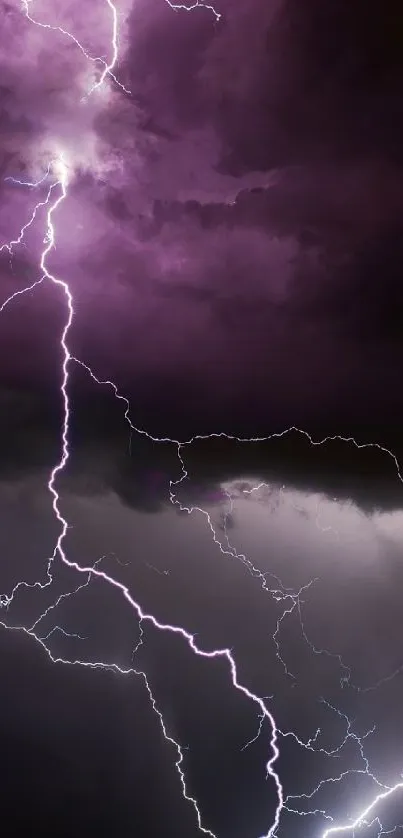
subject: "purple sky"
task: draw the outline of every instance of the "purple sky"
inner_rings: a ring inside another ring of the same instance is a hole
[[[112,377],[140,400],[143,421],[153,418],[160,435],[164,425],[154,418],[163,409],[166,428],[183,416],[185,435],[237,426],[246,433],[267,432],[293,424],[333,430],[369,425],[369,432],[381,437],[384,411],[401,409],[400,386],[400,218],[403,209],[399,68],[394,20],[383,22],[385,43],[377,41],[379,23],[376,11],[342,2],[331,11],[329,4],[285,2],[232,2],[218,22],[208,9],[174,12],[164,0],[121,4],[118,78],[132,93],[128,95],[112,82],[82,101],[94,80],[94,68],[72,41],[59,32],[42,30],[23,18],[18,3],[7,5],[1,37],[3,175],[36,175],[46,167],[50,155],[63,148],[71,167],[70,197],[60,209],[57,247],[51,267],[69,283],[76,301],[76,317],[71,340],[73,352],[92,364],[100,377]],[[21,301],[24,317],[8,313],[3,320],[3,336],[9,330],[16,375],[42,377],[52,361],[51,317],[59,306],[58,295],[46,289],[39,303]],[[106,54],[111,20],[107,5],[72,3],[65,5],[37,2],[30,12],[38,21],[68,29],[92,55]],[[0,222],[1,237],[6,241],[27,217],[27,191],[3,181]],[[23,274],[34,274],[38,242],[33,234],[16,254],[11,274],[6,253],[1,268],[7,293]],[[21,351],[29,316],[35,335],[37,360]]]
[[[201,838],[194,810],[182,796],[172,743],[164,741],[157,705],[171,736],[183,746],[187,787],[200,804],[211,838],[259,838],[275,817],[275,784],[264,776],[270,737],[268,723],[259,730],[258,706],[232,687],[228,662],[194,656],[182,637],[142,623],[117,589],[96,577],[71,596],[86,579],[57,558],[48,566],[60,529],[46,482],[61,455],[63,331],[67,312],[64,289],[48,281],[19,296],[40,278],[48,206],[40,206],[22,241],[9,248],[55,181],[65,178],[66,194],[54,214],[54,246],[45,263],[72,293],[74,316],[68,335],[69,350],[103,380],[112,379],[130,403],[131,435],[112,388],[98,385],[81,365],[69,364],[69,461],[55,480],[66,525],[65,554],[82,568],[97,563],[159,620],[185,627],[203,648],[229,648],[246,687],[268,701],[281,733],[278,767],[288,804],[273,838],[324,838],[329,824],[350,821],[379,790],[401,778],[402,653],[401,648],[403,417],[401,374],[403,359],[403,16],[397,0],[383,5],[354,0],[216,0],[215,7],[175,8],[166,0],[117,0],[117,56],[114,79],[100,74],[113,59],[112,0],[0,0],[0,703],[0,774],[15,833],[68,838],[106,834],[115,838]],[[377,820],[362,827],[362,838],[403,835],[400,794]],[[142,678],[85,668],[96,661],[130,668],[134,663],[145,671],[157,703],[151,702]],[[67,665],[54,664],[26,632],[57,601],[38,625],[47,648]],[[353,438],[313,445],[329,433]]]

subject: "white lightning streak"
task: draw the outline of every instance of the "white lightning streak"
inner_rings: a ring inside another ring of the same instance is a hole
[[[382,786],[369,770],[367,762],[365,770],[351,770],[343,772],[337,777],[322,781],[311,794],[284,797],[282,785],[274,767],[279,755],[278,737],[292,735],[278,730],[274,719],[263,700],[238,682],[236,663],[229,648],[206,651],[196,645],[194,636],[182,627],[159,622],[154,615],[145,613],[131,595],[127,587],[113,577],[94,567],[85,567],[69,560],[64,552],[63,545],[68,529],[68,523],[61,514],[59,506],[60,500],[56,487],[57,476],[65,467],[69,457],[68,441],[70,409],[67,387],[69,379],[68,369],[70,362],[77,363],[87,370],[95,382],[111,386],[117,398],[126,405],[125,416],[131,428],[156,441],[176,443],[183,473],[178,481],[170,481],[170,495],[172,503],[178,503],[174,489],[188,476],[181,453],[182,446],[196,439],[215,437],[242,440],[222,433],[195,437],[185,444],[169,438],[156,438],[133,426],[129,417],[129,403],[126,397],[120,395],[113,382],[99,380],[90,368],[71,354],[67,343],[68,333],[74,317],[73,299],[67,283],[51,273],[47,266],[47,258],[55,245],[54,213],[67,196],[68,180],[68,171],[62,155],[58,161],[59,180],[51,186],[45,202],[40,202],[40,207],[47,203],[49,207],[47,215],[45,245],[40,262],[43,277],[31,286],[10,296],[2,305],[1,310],[18,295],[27,291],[46,280],[61,288],[66,299],[67,315],[60,342],[63,358],[61,392],[63,404],[62,451],[60,460],[52,470],[48,484],[54,512],[60,526],[60,532],[51,561],[58,555],[65,565],[87,575],[95,575],[121,591],[125,599],[135,611],[141,624],[149,621],[156,629],[180,635],[196,655],[206,658],[224,658],[229,666],[233,686],[259,707],[259,735],[265,719],[269,721],[271,728],[270,742],[272,754],[266,765],[267,776],[273,778],[277,791],[277,804],[273,822],[265,838],[272,838],[276,835],[282,810],[297,811],[289,807],[288,802],[292,799],[311,798],[325,783],[335,783],[351,773],[365,774]],[[176,747],[178,756],[175,766],[180,776],[184,798],[194,806],[200,830],[214,838],[214,833],[202,826],[201,813],[195,800],[187,794],[182,766],[183,752],[180,746],[167,732],[162,717],[155,703],[145,673],[100,662],[90,663],[81,660],[69,661],[52,656],[44,640],[50,638],[52,631],[43,639],[35,633],[34,629],[50,610],[55,607],[65,595],[61,595],[53,606],[46,610],[30,629],[20,628],[40,643],[54,663],[60,662],[114,670],[124,674],[141,674],[147,687],[152,705],[159,718],[165,739]],[[266,576],[253,566],[245,556],[239,556],[231,550],[226,550],[217,538],[209,513],[198,507],[185,508],[189,512],[197,510],[207,516],[215,541],[221,550],[244,560],[249,569],[266,583]],[[280,587],[268,592],[273,593],[278,600],[288,599],[299,608],[299,599],[302,589],[295,593],[288,592],[277,578]],[[378,801],[400,787],[400,782],[392,789],[388,789],[376,798],[361,816],[361,821],[375,806]],[[301,746],[311,748],[318,734],[306,744],[293,734]],[[51,204],[50,200],[57,186],[61,192]],[[20,585],[28,583],[19,583],[7,601],[8,605]],[[282,436],[294,428],[261,440]],[[400,476],[399,465],[391,452],[386,452],[394,458]],[[328,829],[321,838],[327,838],[331,834]],[[50,584],[51,579],[48,566],[48,581],[45,585]],[[321,810],[315,810],[325,817],[329,817]],[[54,630],[64,631],[58,625]],[[21,233],[16,241],[22,242]],[[300,815],[309,814],[300,811]],[[357,447],[362,447],[353,440]],[[313,580],[304,587],[309,587]],[[34,583],[42,587],[42,583]]]
[[[190,12],[198,8],[203,8],[213,13],[217,21],[221,19],[221,13],[218,13],[214,7],[198,0],[196,2],[189,6],[182,4],[170,2],[170,0],[165,0],[170,7],[172,9],[176,11],[183,11]]]
[[[329,838],[329,836],[353,831],[363,825],[366,818],[376,807],[380,802],[388,798],[398,790],[403,788],[403,781],[397,783],[392,787],[387,789],[385,792],[378,794],[374,800],[361,813],[354,822],[347,825],[339,826],[334,826],[326,829],[321,838]],[[388,834],[383,831],[382,825],[380,825],[382,831],[378,834]],[[373,822],[374,822],[380,819],[375,818]]]
[[[45,641],[58,632],[66,636],[84,640],[80,635],[71,633],[56,624],[44,637],[37,634],[38,626],[63,600],[89,585],[92,578],[96,577],[118,590],[137,616],[139,622],[140,638],[134,653],[143,642],[143,625],[150,624],[157,630],[180,636],[195,655],[205,659],[221,659],[228,667],[233,687],[257,707],[259,723],[258,734],[243,747],[246,748],[259,737],[266,720],[270,727],[270,755],[266,764],[266,773],[273,781],[277,800],[272,823],[264,838],[276,838],[282,810],[302,815],[317,814],[328,820],[334,820],[322,809],[310,813],[290,808],[288,802],[292,800],[311,799],[325,784],[334,783],[351,774],[364,774],[376,783],[382,790],[357,818],[355,822],[340,826],[333,825],[322,833],[322,838],[355,830],[368,823],[367,816],[372,815],[378,804],[403,787],[403,780],[389,788],[381,783],[370,770],[363,748],[363,740],[373,732],[374,728],[360,737],[352,731],[350,719],[327,702],[327,707],[346,720],[347,728],[340,746],[332,750],[316,747],[320,729],[305,743],[293,731],[284,732],[279,729],[264,699],[255,694],[239,681],[235,660],[229,648],[206,650],[197,645],[194,635],[181,626],[161,622],[152,614],[146,613],[132,596],[127,586],[98,567],[101,558],[92,566],[82,566],[66,557],[64,544],[69,526],[61,512],[57,481],[69,460],[69,432],[71,411],[68,392],[70,363],[82,365],[97,384],[111,386],[116,398],[125,404],[125,418],[132,430],[154,442],[175,444],[182,471],[180,479],[170,482],[170,501],[189,513],[197,511],[206,516],[215,543],[222,552],[243,562],[251,574],[260,580],[261,586],[277,602],[287,603],[279,619],[273,637],[279,658],[287,674],[291,676],[281,656],[278,637],[282,621],[297,608],[305,639],[315,654],[328,654],[338,659],[344,669],[340,656],[315,648],[306,636],[301,613],[301,592],[314,584],[313,579],[297,591],[286,588],[274,574],[262,573],[245,555],[237,553],[230,543],[226,528],[227,514],[224,519],[225,545],[220,541],[209,513],[199,507],[185,507],[177,498],[178,487],[188,476],[182,455],[183,447],[200,440],[223,438],[229,441],[252,443],[281,438],[290,433],[303,434],[314,447],[336,439],[352,444],[358,449],[376,448],[393,459],[399,481],[403,483],[403,478],[397,458],[390,450],[377,443],[358,443],[353,437],[329,436],[316,441],[304,430],[294,427],[267,436],[245,439],[222,432],[206,435],[196,435],[186,441],[154,437],[131,423],[129,399],[120,394],[114,382],[99,379],[90,367],[70,353],[68,339],[74,316],[74,302],[68,283],[54,275],[48,266],[48,258],[55,246],[56,234],[54,218],[57,210],[68,195],[68,168],[62,153],[57,158],[57,181],[50,186],[45,200],[38,202],[28,222],[24,224],[17,238],[0,246],[0,251],[7,250],[12,257],[14,248],[22,244],[26,232],[35,221],[40,208],[47,206],[45,246],[40,257],[40,279],[23,289],[13,293],[0,305],[0,313],[17,297],[34,289],[45,281],[60,288],[65,300],[67,314],[60,340],[62,358],[60,391],[63,409],[60,459],[51,472],[48,483],[54,515],[59,525],[59,534],[47,568],[47,583],[18,582],[10,596],[0,596],[0,606],[8,607],[21,586],[45,588],[52,583],[51,564],[57,557],[66,566],[87,576],[87,580],[68,593],[63,593],[38,618],[30,628],[0,624],[11,630],[21,631],[34,638],[53,662],[113,671],[123,674],[142,675],[153,711],[158,717],[164,739],[175,748],[178,756],[175,766],[180,778],[183,798],[193,806],[200,831],[212,838],[216,835],[203,825],[201,812],[196,800],[188,794],[183,769],[184,749],[169,733],[156,703],[145,672],[112,664],[65,659],[52,655]],[[339,776],[323,779],[311,793],[286,796],[275,766],[279,756],[278,738],[293,737],[301,747],[332,757],[338,755],[348,739],[356,740],[365,768],[342,771]],[[114,73],[118,60],[118,12],[112,0],[106,0],[112,19],[111,52],[109,60],[89,55],[83,46],[68,30],[35,20],[30,13],[31,0],[21,0],[25,16],[34,25],[46,30],[58,31],[75,43],[87,60],[103,64],[101,76],[86,95],[92,95],[110,77],[127,93],[131,93],[116,78]],[[198,0],[190,6],[165,0],[172,10],[190,12],[197,8],[206,8],[219,20],[221,16],[214,7]],[[46,173],[36,182],[6,178],[20,185],[34,188],[45,182],[54,167],[51,162]],[[379,823],[380,835],[392,834],[393,830],[385,831],[376,815],[370,823]],[[277,587],[270,589],[266,581],[269,575],[276,579]],[[343,681],[349,682],[349,670]]]
[[[118,56],[118,45],[117,41],[118,35],[118,31],[117,10],[112,0],[106,0],[108,6],[112,15],[112,36],[111,41],[112,49],[112,53],[109,64],[105,63],[104,68],[98,81],[98,82],[93,85],[88,94],[88,96],[103,85],[107,75],[111,74],[117,62]]]
[[[36,188],[40,185],[46,180],[50,173],[51,167],[51,163],[49,163],[46,171],[42,177],[37,181],[23,181],[13,177],[9,176],[4,179],[5,181],[9,181],[22,186],[28,186],[26,187]]]
[[[7,250],[11,256],[15,247],[22,244],[25,233],[31,226],[35,220],[38,210],[42,207],[48,205],[55,183],[49,189],[47,196],[45,200],[37,203],[35,207],[29,220],[23,225],[17,238],[5,243],[0,246],[0,252]]]
[[[33,0],[22,0],[22,4],[25,12],[25,17],[33,24],[43,29],[59,32],[74,42],[86,59],[94,63],[98,63],[102,64],[104,68],[99,82],[95,83],[87,94],[87,97],[103,84],[108,74],[118,86],[127,94],[131,94],[131,91],[126,88],[116,77],[112,71],[116,64],[118,56],[117,35],[117,12],[115,7],[111,0],[106,0],[112,12],[113,18],[112,53],[112,57],[109,64],[101,57],[92,57],[74,35],[62,27],[41,22],[31,16],[29,7]]]
[[[62,443],[61,458],[51,471],[48,487],[52,497],[52,507],[60,527],[60,532],[54,550],[52,560],[58,555],[65,565],[82,573],[94,575],[121,591],[125,599],[136,613],[140,622],[150,622],[156,629],[181,636],[195,654],[201,657],[211,659],[221,658],[226,660],[229,666],[233,686],[248,699],[256,704],[269,722],[272,730],[270,742],[272,754],[266,765],[267,775],[273,779],[277,793],[277,804],[273,823],[265,838],[271,838],[278,826],[283,802],[283,790],[279,777],[274,768],[274,764],[278,758],[277,731],[275,720],[266,706],[264,701],[239,682],[234,658],[228,648],[206,651],[197,646],[193,635],[180,626],[162,623],[153,615],[145,613],[139,604],[131,596],[128,588],[112,576],[94,567],[86,567],[67,559],[63,546],[68,529],[68,523],[61,513],[59,505],[60,500],[56,485],[57,476],[64,470],[69,458],[69,434],[70,408],[68,392],[69,375],[68,370],[69,364],[73,359],[68,347],[67,340],[74,315],[73,299],[68,284],[53,274],[47,267],[47,258],[55,245],[55,230],[53,217],[57,209],[67,196],[68,180],[68,170],[62,154],[58,162],[59,180],[51,186],[47,198],[49,205],[46,222],[45,247],[40,258],[40,266],[43,277],[53,284],[61,288],[66,300],[67,315],[60,342],[62,353],[62,380],[60,390],[63,404]],[[60,193],[53,202],[49,204],[54,188],[60,186]],[[196,803],[198,822],[201,823],[201,815]],[[203,827],[203,831],[215,838],[214,834]],[[182,759],[176,764],[179,771]],[[116,667],[122,674],[127,671]]]

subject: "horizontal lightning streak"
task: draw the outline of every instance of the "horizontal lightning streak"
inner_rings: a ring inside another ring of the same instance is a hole
[[[9,181],[22,186],[28,186],[26,187],[36,188],[40,185],[45,182],[49,175],[51,170],[51,162],[49,164],[46,171],[42,177],[37,181],[23,181],[13,177],[9,176],[5,178],[5,181]]]
[[[169,0],[165,0],[170,7],[172,9],[176,11],[183,11],[190,12],[197,8],[203,8],[213,13],[217,21],[221,19],[221,14],[217,12],[213,6],[203,2],[199,2],[199,0],[196,0],[196,2],[189,6],[184,4],[174,3]]]

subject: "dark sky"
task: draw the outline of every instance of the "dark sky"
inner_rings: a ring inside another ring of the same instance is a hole
[[[3,817],[10,821],[9,835],[195,838],[317,838],[403,836],[401,599],[403,588],[403,285],[403,10],[396,0],[377,5],[358,0],[222,0],[188,9],[163,0],[25,0],[0,1],[0,669],[0,765]]]

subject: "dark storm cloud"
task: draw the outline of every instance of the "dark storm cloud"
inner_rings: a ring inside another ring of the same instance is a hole
[[[389,157],[401,150],[401,59],[402,18],[399,4],[394,0],[384,15],[361,0],[353,6],[344,0],[336,5],[311,0],[302,7],[296,0],[254,0],[246,5],[237,0],[216,24],[203,9],[194,14],[172,15],[166,4],[156,4],[137,4],[132,13],[132,45],[126,56],[130,81],[146,110],[162,121],[168,120],[173,131],[212,123],[223,144],[223,154],[235,169],[266,169],[367,155],[382,152]]]
[[[199,834],[190,810],[182,804],[169,753],[161,751],[160,732],[148,702],[148,697],[140,679],[119,678],[112,673],[53,665],[31,639],[0,628],[0,650],[4,680],[2,691],[3,710],[0,733],[5,759],[3,765],[2,780],[11,822],[10,834],[14,836],[30,830],[35,822],[44,836],[55,834],[68,836],[80,829],[91,835],[115,832],[118,819],[120,829],[129,835],[135,823],[157,835],[167,834],[166,826],[161,827],[160,806],[193,838]],[[141,717],[141,733],[138,724],[132,721]],[[28,695],[29,705],[21,698]]]
[[[243,436],[266,435],[294,424],[310,430],[316,439],[330,433],[354,434],[360,442],[376,441],[401,454],[387,415],[397,417],[401,409],[399,320],[401,251],[399,221],[403,208],[400,160],[392,145],[400,130],[397,91],[401,70],[397,60],[398,19],[379,22],[371,10],[309,2],[302,11],[296,2],[233,4],[218,23],[206,9],[175,14],[165,2],[133,5],[118,71],[133,93],[131,97],[114,88],[105,100],[78,108],[86,63],[78,51],[54,32],[49,40],[15,13],[10,33],[25,32],[28,67],[11,79],[10,113],[19,110],[47,136],[51,130],[73,144],[78,174],[59,216],[58,245],[51,263],[68,280],[76,302],[76,319],[71,335],[72,351],[91,365],[100,378],[112,377],[130,398],[133,422],[157,435],[183,439],[223,429]],[[47,287],[3,315],[3,336],[10,348],[4,382],[33,380],[52,427],[60,416],[58,340],[62,326],[63,300]],[[344,479],[312,475],[312,482],[337,492]],[[43,73],[35,73],[36,101],[21,79],[34,67],[43,66]],[[140,502],[124,478],[113,477],[130,504]],[[285,464],[277,467],[293,479],[294,454],[281,449]],[[63,50],[63,66],[42,56],[57,43]],[[117,163],[112,178],[103,171],[96,143],[101,142],[105,161]],[[82,25],[78,5],[69,14],[79,35]],[[73,433],[87,421],[78,405]],[[84,386],[92,401],[96,389],[87,376]],[[26,196],[18,195],[18,224]],[[103,407],[87,427],[100,425]],[[7,273],[7,293],[16,280]],[[224,459],[219,480],[228,473]],[[21,262],[14,264],[20,282]],[[35,264],[34,248],[26,254]],[[50,390],[57,406],[50,407]]]
[[[368,432],[381,442],[385,432],[384,405],[401,408],[396,380],[401,349],[395,340],[392,357],[386,345],[390,331],[399,329],[392,311],[401,261],[398,239],[386,231],[402,214],[403,192],[399,156],[395,153],[400,135],[397,50],[398,24],[394,16],[379,25],[373,12],[339,3],[336,11],[312,1],[302,12],[297,3],[254,3],[246,8],[236,3],[218,24],[203,9],[194,14],[172,14],[166,4],[135,5],[131,19],[131,43],[121,67],[132,89],[137,111],[116,99],[114,125],[100,116],[96,127],[105,142],[116,143],[122,152],[129,181],[106,191],[104,210],[138,244],[114,256],[114,269],[125,275],[128,298],[133,287],[132,316],[148,305],[156,333],[168,389],[174,380],[183,394],[183,424],[188,434],[227,427],[236,431],[236,417],[254,433],[275,430],[294,423],[335,432],[362,425],[364,412],[374,422]],[[139,354],[133,346],[126,354],[110,345],[109,359],[127,388]],[[158,358],[139,319],[135,331],[144,367],[153,381]],[[165,427],[173,428],[178,420],[164,401]],[[368,345],[363,333],[372,338],[372,375],[366,372]],[[384,249],[393,270],[381,264]],[[377,249],[378,272],[374,269],[371,253]],[[136,134],[136,155],[129,151]],[[149,402],[148,414],[158,413]],[[196,377],[199,392],[191,391]]]
[[[208,485],[211,492],[217,491],[216,502],[220,500],[218,494],[221,484],[237,482],[243,478],[254,485],[264,482],[279,487],[292,488],[307,492],[321,493],[330,498],[342,501],[349,500],[365,511],[400,508],[403,500],[403,484],[399,478],[393,457],[375,448],[356,449],[351,443],[340,440],[331,441],[313,447],[305,435],[293,430],[280,437],[252,443],[231,441],[224,438],[198,441],[182,448],[182,457],[189,476],[178,488],[178,498],[184,502],[204,484],[206,496]]]
[[[132,422],[156,435],[187,439],[196,432],[232,431],[247,439],[298,424],[320,440],[328,431],[387,445],[403,461],[401,438],[401,345],[397,312],[400,303],[402,187],[401,164],[401,13],[394,2],[384,9],[324,0],[233,0],[218,23],[207,9],[175,12],[162,0],[138,0],[122,33],[118,74],[133,93],[110,86],[84,104],[81,99],[93,81],[93,70],[72,43],[23,21],[16,3],[1,43],[5,135],[0,162],[5,174],[41,172],[55,150],[67,148],[71,178],[67,200],[57,209],[57,245],[49,262],[71,288],[76,312],[68,346],[102,378],[111,377],[130,399]],[[87,373],[71,365],[70,459],[57,484],[69,527],[65,550],[80,563],[108,554],[104,562],[158,617],[186,625],[207,646],[234,646],[242,680],[263,695],[275,689],[278,722],[315,736],[318,696],[326,691],[361,725],[362,695],[339,687],[340,669],[334,658],[310,654],[295,613],[281,625],[281,646],[301,677],[296,687],[286,677],[272,638],[285,603],[271,600],[241,562],[222,558],[202,515],[165,516],[169,482],[182,476],[175,444],[154,444],[129,431],[109,388],[95,385]],[[212,505],[216,530],[227,528],[231,544],[239,546],[264,571],[287,575],[291,585],[321,575],[302,603],[312,641],[344,653],[365,685],[401,664],[399,638],[400,547],[389,534],[401,516],[365,516],[358,512],[402,508],[402,488],[393,459],[383,452],[338,441],[315,447],[302,434],[292,432],[262,444],[209,439],[181,447],[188,478],[176,489],[183,504]],[[6,725],[14,719],[15,741],[3,730],[13,789],[23,785],[48,806],[73,807],[53,784],[61,763],[46,736],[58,733],[57,751],[70,754],[74,770],[62,773],[77,808],[112,796],[113,816],[100,809],[108,830],[132,829],[133,788],[138,794],[135,816],[147,820],[146,832],[194,835],[195,823],[174,812],[179,789],[169,747],[163,774],[155,716],[140,750],[137,721],[149,711],[129,700],[127,714],[95,672],[95,699],[85,673],[69,668],[59,677],[44,656],[25,665],[25,649],[16,635],[7,634]],[[45,579],[44,557],[52,554],[58,531],[45,481],[60,456],[62,417],[60,340],[67,312],[61,289],[44,285],[1,313],[0,469],[3,509],[4,591],[20,578]],[[228,670],[214,677],[214,662],[191,659],[181,640],[155,639],[151,630],[141,651],[162,708],[181,742],[189,743],[190,791],[200,792],[198,737],[211,788],[211,753],[221,782],[207,796],[208,820],[223,835],[250,831],[252,810],[260,819],[264,805],[253,796],[252,767],[263,783],[267,736],[241,754],[241,736],[237,693],[218,707],[229,688]],[[139,635],[116,592],[100,582],[76,600],[66,600],[56,617],[89,638],[82,654],[129,658]],[[43,1],[43,19],[72,28],[94,54],[106,54],[110,45],[110,14],[97,3]],[[399,680],[395,679],[389,709],[380,690],[367,726],[376,725],[374,751],[393,717],[393,747],[373,761],[381,773],[387,764],[396,780],[399,746]],[[43,214],[23,254],[1,263],[2,300],[36,273],[45,231]],[[1,243],[19,230],[37,194],[2,184]],[[280,768],[297,792],[323,776],[318,759],[308,772],[294,741]],[[285,486],[354,503],[324,503],[323,529],[314,496],[301,510]],[[11,617],[26,619],[43,604],[33,588],[18,595]],[[241,492],[262,481],[269,483],[262,505],[241,503]],[[239,760],[240,794],[226,763],[216,760],[221,744]],[[68,730],[91,728],[94,742],[67,743],[60,710]],[[33,769],[20,733],[50,768],[47,775]],[[238,491],[233,518],[223,519],[226,483]],[[76,654],[77,640],[54,633],[51,647]],[[353,805],[341,792],[335,817]],[[304,817],[292,828],[292,835],[307,833]],[[334,726],[327,720],[323,742],[333,741]],[[41,744],[22,719],[35,719]],[[21,812],[33,812],[31,801],[22,796]],[[122,768],[114,787],[109,766]],[[231,794],[223,791],[222,777],[231,777]],[[162,826],[151,818],[162,810],[167,815]],[[258,722],[252,706],[251,730],[254,736]],[[336,768],[350,767],[351,751]],[[264,514],[254,528],[256,507]],[[135,515],[134,509],[163,515]]]
[[[234,167],[263,168],[307,163],[314,164],[319,160],[348,159],[381,153],[401,160],[401,85],[403,76],[401,62],[402,16],[398,2],[392,2],[383,15],[374,4],[370,9],[365,2],[351,4],[344,0],[336,5],[313,0],[303,5],[294,0],[281,3],[268,3],[236,4],[223,36],[223,50],[217,41],[210,47],[215,60],[210,63],[205,75],[212,81],[209,90],[216,105],[216,124],[227,142],[229,159]]]
[[[291,430],[279,438],[250,443],[219,438],[200,440],[182,446],[181,454],[187,474],[187,478],[172,487],[178,501],[185,506],[218,506],[229,503],[225,487],[246,479],[247,486],[261,483],[321,494],[331,499],[349,500],[366,512],[402,508],[403,489],[393,457],[375,447],[357,448],[350,442],[336,440],[313,446],[304,434]],[[94,385],[89,397],[86,389],[73,367],[71,388],[70,459],[65,477],[59,479],[60,492],[85,497],[105,495],[112,491],[129,508],[154,513],[169,504],[170,481],[179,481],[183,474],[175,443],[154,443],[138,433],[130,431],[124,420],[122,407],[110,393]],[[44,485],[52,468],[60,455],[61,403],[56,410],[54,395],[25,390],[20,386],[2,390],[0,436],[0,473],[3,482],[24,480],[30,474],[41,474]]]
[[[1,124],[2,128],[1,149],[3,155],[12,155],[17,157],[15,169],[29,169],[38,157],[38,144],[48,135],[50,125],[65,121],[68,112],[72,110],[73,102],[79,88],[79,78],[85,59],[72,55],[71,44],[67,50],[55,50],[55,45],[60,46],[63,39],[59,32],[52,33],[52,42],[40,36],[40,31],[27,22],[21,8],[2,3],[2,28],[0,47],[1,88],[0,92]]]

